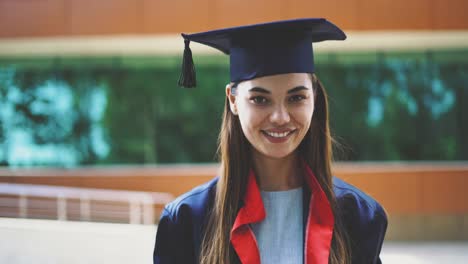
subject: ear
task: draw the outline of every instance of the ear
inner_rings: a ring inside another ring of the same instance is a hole
[[[230,108],[231,112],[235,115],[239,114],[238,113],[237,111],[236,100],[236,94],[235,96],[232,92],[232,87],[233,83],[231,83],[226,85],[226,94],[228,101],[229,99]]]

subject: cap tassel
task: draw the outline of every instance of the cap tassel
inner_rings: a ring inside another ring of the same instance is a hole
[[[179,86],[187,88],[191,88],[196,87],[196,77],[195,68],[192,56],[192,52],[189,46],[190,40],[186,39],[184,41],[185,45],[184,52],[183,56],[182,69],[178,82]]]

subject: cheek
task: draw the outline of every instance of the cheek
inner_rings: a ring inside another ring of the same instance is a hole
[[[265,120],[265,115],[264,111],[262,111],[251,106],[243,104],[238,105],[238,115],[241,125],[242,129],[244,133],[247,137],[251,134],[256,132],[260,130],[264,120]]]
[[[312,109],[306,112],[308,113],[305,115],[305,119],[308,123],[309,125],[307,126],[310,126],[310,122],[311,123],[314,112],[314,108],[312,106]]]
[[[238,116],[241,126],[242,129],[245,135],[247,131],[248,133],[249,127],[252,121],[252,112],[249,108],[245,103],[238,103],[237,106]]]
[[[256,130],[258,130],[262,120],[258,113],[254,111],[239,111],[239,117],[243,132],[245,133],[243,134],[252,133]]]
[[[302,107],[295,110],[294,112],[295,120],[301,124],[306,130],[309,128],[312,118],[314,109],[313,105],[308,105],[303,107]]]

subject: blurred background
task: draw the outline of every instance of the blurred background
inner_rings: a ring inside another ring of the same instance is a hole
[[[325,42],[314,45],[317,73],[329,93],[331,129],[340,146],[336,151],[335,175],[361,188],[379,201],[386,209],[390,221],[381,258],[387,263],[468,263],[468,89],[468,2],[461,0],[350,0],[346,1],[286,0],[99,0],[0,0],[0,263],[83,263],[151,263],[158,218],[164,205],[182,193],[214,177],[217,172],[216,143],[224,100],[224,88],[229,79],[228,57],[217,51],[192,43],[198,82],[197,89],[181,89],[177,85],[184,43],[179,34],[274,20],[307,17],[324,17],[343,28],[349,38],[343,42]]]

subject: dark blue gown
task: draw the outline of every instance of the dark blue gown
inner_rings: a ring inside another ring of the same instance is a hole
[[[218,177],[209,182],[190,191],[181,196],[166,206],[160,220],[156,237],[156,242],[153,257],[154,264],[198,263],[200,248],[207,219],[207,212],[213,205]],[[387,217],[385,211],[379,203],[369,196],[355,187],[334,176],[333,180],[335,193],[340,211],[340,217],[348,235],[353,264],[377,264],[382,262],[379,257],[387,226]]]

